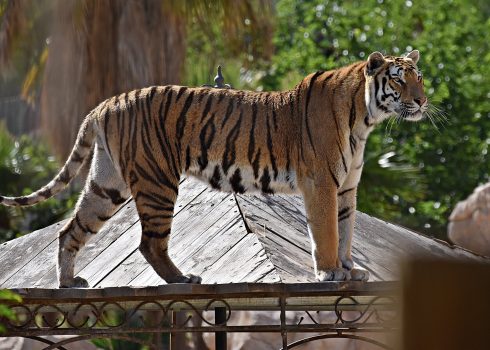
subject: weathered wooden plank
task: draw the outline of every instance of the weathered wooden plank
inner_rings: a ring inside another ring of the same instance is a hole
[[[50,245],[56,238],[56,234],[66,221],[62,221],[19,238],[3,243],[0,247],[0,265],[2,268],[0,271],[0,285],[7,279]],[[192,193],[200,189],[202,191],[206,187],[195,181],[186,181],[182,179],[181,184],[184,193],[187,192]],[[177,207],[185,207],[185,202],[181,200]],[[96,240],[92,240],[90,244],[95,245]],[[106,226],[113,224],[110,220]],[[113,216],[116,217],[118,213]]]
[[[381,259],[370,259],[370,254],[365,252],[372,252],[369,246],[371,242],[365,240],[361,234],[363,231],[365,226],[363,222],[358,222],[361,220],[356,216],[355,232],[354,233],[352,245],[352,256],[355,264],[370,271],[371,273],[371,280],[379,280],[392,279],[398,274],[391,272],[396,270],[391,269],[395,265],[392,260],[386,261],[386,265],[384,265],[379,263]],[[297,211],[301,212],[304,216],[304,224],[306,227],[306,215],[303,200],[301,196],[282,196],[281,200],[286,200],[296,207]],[[381,258],[386,258],[387,254],[385,253],[380,255]],[[308,248],[308,252],[312,252],[310,246]],[[391,267],[387,270],[386,266]]]
[[[267,229],[273,233],[282,237],[288,240],[293,244],[307,251],[310,250],[310,246],[307,234],[306,220],[302,201],[300,204],[285,200],[289,196],[245,196],[239,195],[237,198],[238,203],[249,225],[254,231],[258,233]]]
[[[29,249],[29,253],[33,254],[37,253],[35,249],[37,246],[40,250],[43,246],[38,244],[44,242],[47,246],[46,237],[42,236],[43,231],[56,231],[56,229],[62,225],[66,221],[62,221],[51,225],[45,228],[37,230],[22,236],[0,244],[0,262],[2,265],[2,267],[6,267],[11,260],[12,260],[10,255],[12,252],[19,253],[26,253],[26,244],[32,244],[32,248]],[[26,254],[15,254],[20,258],[27,258]],[[15,266],[19,266],[18,262]]]
[[[392,230],[387,223],[383,223],[383,225],[379,225],[377,221],[372,220],[372,218],[364,214],[357,212],[356,215],[356,222],[355,229],[357,237],[363,240],[367,240],[371,246],[384,250],[382,255],[391,257],[396,256],[400,256],[412,253],[418,253],[425,250],[425,247],[418,247],[409,239],[403,238],[401,242],[397,239],[392,239],[399,235],[396,230]]]
[[[135,215],[135,223],[126,230],[123,230],[124,234],[120,235],[114,242],[101,251],[89,261],[84,268],[80,270],[80,275],[88,280],[91,285],[96,285],[129,257],[139,245],[141,234],[141,230],[135,209],[132,209],[132,215]],[[178,218],[180,214],[189,209],[193,202],[203,194],[205,187],[198,182],[186,180],[180,184],[179,191],[179,197],[175,207],[174,218]]]
[[[223,201],[227,195],[215,191],[211,191],[199,182],[187,180],[188,186],[187,188],[181,185],[179,199],[176,205],[176,212],[172,228],[172,238],[169,245],[170,249],[169,251],[172,257],[173,248],[174,244],[173,240],[180,230],[184,229],[193,232],[198,232],[203,223],[201,217],[207,215]],[[145,270],[149,269],[148,273],[154,277],[153,270],[145,261],[141,261],[138,253],[135,257],[133,250],[126,253],[127,258],[138,259],[138,267],[131,270],[132,276],[125,275],[122,280],[126,281],[134,286],[133,280],[142,274]],[[109,283],[118,283],[117,277],[121,272],[121,269],[126,269],[125,259],[119,262],[123,265],[120,270],[117,266],[111,265],[113,270],[107,280],[103,279],[95,282],[98,284],[105,285],[112,285]],[[158,276],[157,281],[159,285],[164,282]],[[211,217],[212,220],[210,224],[214,223],[216,219]],[[111,274],[115,274],[113,278]],[[230,210],[230,207],[225,210]]]
[[[95,286],[98,282],[104,278],[133,252],[139,245],[141,234],[141,228],[137,223],[130,228],[106,249],[104,250],[98,255],[77,274],[88,281],[90,286]]]
[[[261,279],[268,281],[279,281],[278,276],[273,274],[275,268],[268,260],[256,236],[247,234],[238,212],[233,205],[233,200],[221,202],[218,207],[228,206],[228,210],[223,216],[212,213],[207,218],[213,218],[211,222],[219,218],[215,223],[206,228],[207,225],[201,225],[202,231],[197,231],[197,235],[190,234],[191,230],[180,231],[176,236],[177,242],[174,246],[178,251],[181,247],[179,237],[183,235],[192,238],[193,245],[183,244],[186,253],[175,256],[176,264],[184,271],[191,271],[203,276],[203,283],[214,283],[219,280],[228,282],[253,281]],[[161,279],[148,269],[131,282],[132,285],[148,285],[162,283]],[[239,267],[242,275],[228,270]],[[202,223],[207,220],[205,214],[203,219],[199,219]],[[176,253],[171,247],[170,252],[171,256]],[[219,223],[229,221],[224,225]],[[226,220],[229,216],[231,221]],[[235,254],[239,254],[238,258]]]
[[[2,285],[9,286],[46,286],[53,287],[57,286],[56,267],[56,263],[58,247],[57,232],[63,226],[59,226],[49,234],[53,236],[48,245],[43,248],[36,256],[31,257],[27,263],[15,272],[15,274],[9,281],[5,281]],[[110,241],[113,236],[105,234],[113,228],[116,227],[113,231],[113,234],[119,234],[121,233],[117,230],[117,226],[111,226],[116,222],[120,222],[124,223],[126,218],[125,214],[126,208],[129,204],[125,204],[113,217],[108,223],[94,239],[96,242],[100,240]],[[87,252],[87,247],[81,250],[79,257],[83,257]]]
[[[88,243],[80,252],[77,258],[75,269],[75,273],[77,274],[121,236],[123,235],[125,231],[134,225],[139,225],[137,213],[132,200],[121,207],[118,211]],[[48,286],[53,287],[57,286],[56,267],[57,237],[24,267],[25,271],[17,271],[15,281],[15,285],[36,286]],[[188,181],[183,181],[180,186],[181,190],[181,195],[176,205],[176,214],[184,209],[193,198],[204,190],[204,187],[199,183]],[[41,270],[36,267],[42,266]]]
[[[362,221],[363,217],[356,216],[355,232],[354,233],[352,245],[352,256],[356,265],[371,271],[371,280],[392,280],[398,276],[397,270],[394,268],[397,266],[392,258],[382,251],[376,256],[379,258],[373,258],[372,253],[378,252],[370,248],[371,241],[365,239],[361,233],[364,232],[364,222]],[[306,216],[304,206],[304,202],[301,196],[282,196],[282,199],[286,200],[296,207],[296,209],[305,215],[304,219],[304,223],[306,226]],[[309,247],[308,252],[312,251]],[[386,265],[382,263],[386,261]]]
[[[147,264],[146,267],[129,282],[128,285],[137,287],[150,286],[156,286],[165,285],[166,283],[163,279],[159,277],[157,273]]]
[[[194,206],[186,213],[175,220],[174,230],[169,243],[170,247],[169,251],[172,256],[175,256],[176,261],[179,263],[191,256],[194,251],[198,250],[207,237],[212,237],[214,232],[219,232],[221,228],[229,225],[230,221],[235,220],[239,216],[238,209],[234,206],[234,202],[229,200],[231,196],[212,191],[205,196],[200,196],[200,202]]]
[[[213,259],[220,254],[220,250],[224,250],[240,238],[240,234],[235,233],[234,227],[240,224],[238,210],[233,204],[234,202],[229,200],[228,195],[212,191],[208,193],[203,193],[192,206],[192,215],[185,215],[177,217],[173,225],[174,229],[169,245],[169,253],[177,266],[187,273],[191,271],[195,273],[199,274],[202,269],[206,268],[213,263]],[[134,285],[160,284],[164,282],[152,271],[150,265],[144,270],[130,283]],[[207,249],[218,246],[210,243],[215,236],[221,246],[219,250],[213,248],[211,253],[207,253]],[[246,232],[242,224],[241,232]],[[197,260],[198,264],[194,264]]]
[[[246,197],[240,196],[239,202],[250,226],[257,232],[262,232],[266,226],[266,231],[286,240],[301,248],[309,254],[311,251],[311,246],[307,235],[306,220],[303,201],[300,196],[273,196],[268,199],[266,205],[264,200],[260,200],[259,197],[254,197],[245,201]],[[353,245],[353,258],[356,264],[371,271],[373,279],[380,280],[393,278],[393,274],[388,270],[379,265],[377,261],[381,259],[374,259],[365,253],[373,250],[366,247],[366,243],[360,239],[357,231],[354,236]],[[283,268],[280,269],[285,272],[284,278],[293,281],[298,279],[292,276],[297,275],[297,271],[293,272]],[[280,240],[276,242],[279,248],[282,244]],[[387,265],[394,265],[392,261],[388,261]],[[289,219],[294,223],[290,226]],[[303,244],[299,244],[300,240]]]
[[[232,207],[223,202],[212,209],[218,209],[216,215],[219,219],[213,218],[213,214],[206,217],[213,219],[206,224],[205,214],[194,216],[192,222],[186,223],[192,228],[196,223],[202,231],[196,229],[180,230],[185,232],[180,234],[178,238],[172,237],[169,246],[169,252],[174,262],[178,266],[185,271],[189,271],[187,266],[183,266],[183,260],[190,259],[194,251],[199,250],[207,236],[210,238],[218,232],[225,230],[229,230],[236,219],[236,214],[231,212]],[[138,277],[147,269],[152,269],[140,254],[133,253],[111,272],[112,273],[97,284],[101,286],[121,285],[122,281],[135,285],[132,280]],[[201,266],[206,266],[206,257],[200,256]],[[137,266],[129,266],[131,260]],[[208,231],[210,234],[203,234],[203,231]],[[163,282],[158,278],[158,285]],[[223,206],[223,211],[218,210]]]
[[[372,279],[396,279],[399,275],[399,258],[414,254],[438,252],[440,256],[455,256],[454,249],[442,247],[439,243],[429,238],[422,236],[426,240],[422,243],[418,235],[404,229],[359,213],[356,220],[356,225],[353,243],[353,257],[356,264],[371,271]],[[277,236],[281,237],[306,251],[310,251],[308,239],[303,238],[306,234],[306,224],[303,201],[300,196],[247,197],[239,195],[238,200],[249,225],[255,232],[270,231]],[[463,251],[459,253],[464,256],[473,254]]]
[[[2,288],[11,288],[30,287],[34,286],[34,281],[36,281],[49,271],[50,269],[54,268],[57,254],[58,246],[57,239],[53,239],[45,249],[34,257],[25,265],[18,270],[8,279],[2,283]],[[48,289],[54,287],[54,285],[47,285]],[[56,237],[57,233],[53,231],[53,236]]]
[[[3,287],[6,281],[11,278],[31,260],[39,254],[56,239],[58,230],[64,225],[65,221],[60,222],[16,239],[4,243],[0,245],[0,287]]]
[[[225,276],[225,272],[219,270],[216,261],[225,254],[229,249],[216,252],[216,257],[211,256],[213,252],[212,245],[210,245],[203,248],[199,253],[193,252],[194,257],[183,262],[175,261],[177,266],[185,273],[193,273],[201,276],[203,279],[202,283],[213,283],[209,281],[207,276],[221,276],[229,282],[233,281],[233,276]],[[135,279],[130,282],[130,285],[138,286],[157,285],[166,284],[153,270],[148,264],[147,267]],[[236,242],[243,236],[243,231],[236,226],[228,230],[228,233],[238,238]],[[175,256],[171,253],[172,258],[176,260]],[[232,244],[229,241],[225,244]],[[216,240],[220,240],[218,235]],[[204,273],[208,271],[208,275]],[[201,262],[200,259],[204,259]]]
[[[434,239],[388,222],[386,222],[363,213],[358,214],[364,229],[370,233],[378,233],[377,243],[381,245],[385,243],[389,244],[394,247],[399,247],[398,252],[412,255],[425,255],[443,257],[453,257],[462,259],[479,260],[489,260],[473,253],[455,246],[451,246],[447,243],[439,240]],[[377,236],[371,235],[367,239],[375,239]]]
[[[392,280],[400,278],[400,261],[407,258],[425,256],[448,258],[479,259],[477,256],[461,249],[455,249],[432,239],[405,229],[369,216],[358,211],[356,214],[356,223],[353,244],[353,255],[356,261],[362,266],[366,266],[373,276],[385,280]]]
[[[204,227],[202,231],[190,232],[182,232],[175,240],[171,250],[171,255],[175,256],[175,260],[179,267],[187,271],[195,271],[210,267],[214,262],[240,240],[247,233],[244,227],[240,226],[242,223],[240,216],[232,209],[228,209],[214,224]]]
[[[315,281],[312,259],[310,254],[299,248],[283,238],[268,231],[265,235],[260,235],[260,241],[264,247],[269,258],[276,267],[281,268],[278,272],[283,282],[289,282],[288,275],[298,276],[301,282]],[[287,274],[282,275],[281,270],[287,271]]]
[[[88,243],[85,247],[81,249],[77,257],[75,268],[75,274],[77,274],[84,268],[97,256],[121,236],[126,230],[137,222],[137,215],[132,201],[125,204]],[[28,277],[28,282],[35,286],[48,286],[53,287],[57,286],[56,266],[57,242],[47,250],[43,251],[49,267],[44,274],[32,274]],[[30,264],[32,265],[38,263],[35,259]]]
[[[255,283],[259,281],[263,283],[279,283],[283,282],[280,275],[277,270],[277,267],[273,265],[269,259],[265,259],[261,264],[256,266],[253,270],[248,272],[248,274],[244,276],[240,282],[248,282]]]
[[[93,286],[94,287],[102,288],[120,286],[127,286],[132,285],[131,281],[137,277],[142,271],[148,267],[148,263],[142,255],[138,249],[134,249],[134,251],[128,256],[116,267],[107,275]]]
[[[285,196],[271,196],[253,197],[237,196],[237,200],[250,228],[259,235],[259,240],[263,244],[268,255],[273,264],[278,268],[278,272],[283,281],[297,280],[304,281],[314,281],[314,276],[311,255],[311,248],[307,234],[306,222],[302,202],[287,201]],[[298,276],[293,279],[292,276]]]
[[[184,179],[179,186],[179,192],[176,204],[175,205],[175,215],[181,211],[185,208],[194,200],[204,192],[208,187],[201,182],[193,179]]]
[[[302,276],[298,276],[291,274],[291,272],[283,269],[281,266],[278,266],[274,265],[275,271],[274,269],[273,274],[278,278],[281,283],[304,283],[305,278]],[[257,283],[270,283],[266,280],[270,277],[268,276],[264,276],[264,278],[261,278],[255,281]]]
[[[234,283],[246,281],[251,282],[261,277],[265,273],[274,270],[274,266],[267,258],[260,243],[255,235],[247,233],[244,227],[240,227],[241,219],[236,217],[230,225],[217,232],[206,232],[203,236],[211,235],[207,241],[196,250],[191,253],[190,257],[181,263],[182,268],[187,271],[194,271],[203,277],[203,283]],[[227,260],[227,256],[238,246],[241,248],[237,252],[240,256],[228,262],[230,269],[240,265],[243,270],[244,275],[238,275],[231,273],[226,269],[223,269],[220,263],[223,259]]]
[[[370,271],[370,280],[375,281],[396,280],[399,275],[395,265],[397,265],[393,259],[393,261],[384,257],[379,257],[373,250],[369,244],[367,244],[359,238],[353,238],[352,255],[355,265],[359,266]],[[389,270],[381,262],[388,260]]]
[[[383,280],[391,280],[399,278],[399,257],[396,253],[399,248],[379,245],[376,241],[365,240],[367,235],[377,234],[378,233],[373,233],[366,229],[362,218],[357,218],[356,221],[355,229],[352,246],[352,254],[356,263],[370,271],[372,277],[371,278]]]
[[[302,281],[309,281],[314,280],[313,266],[310,251],[310,244],[307,235],[306,222],[302,206],[285,200],[285,196],[252,196],[254,197],[237,196],[237,200],[250,228],[259,235],[259,239],[273,264],[278,268],[278,273],[283,281],[289,281],[292,276],[297,276]]]
[[[56,254],[58,247],[57,233],[63,226],[66,220],[41,230],[35,232],[44,238],[44,242],[40,246],[41,248],[36,255],[25,255],[25,264],[14,268],[12,276],[15,274],[15,281],[8,283],[15,283],[15,285],[26,283],[30,286],[40,285],[45,286],[56,286],[56,270],[55,266],[56,262]],[[121,211],[129,202],[129,201],[116,212],[111,220],[113,220],[119,216]],[[49,237],[43,237],[45,232]],[[30,238],[29,243],[25,246],[30,247]],[[3,284],[7,285],[6,280]],[[49,276],[46,278],[43,276]]]
[[[207,283],[228,283],[249,282],[251,281],[243,281],[249,274],[249,273],[257,268],[262,264],[267,261],[267,257],[262,246],[257,243],[257,237],[253,234],[248,234],[216,261],[212,269],[203,271],[201,275],[206,282]],[[271,271],[274,269],[271,263],[266,270]]]

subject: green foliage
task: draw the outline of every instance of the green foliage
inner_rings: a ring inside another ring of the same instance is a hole
[[[91,341],[98,349],[109,350],[148,350],[149,347],[140,343],[133,341],[111,338],[113,339],[102,338],[97,339],[92,339]],[[125,315],[119,311],[112,310],[104,314],[104,322],[109,325],[114,326],[124,323]],[[132,339],[141,341],[142,343],[156,340],[154,334],[141,334],[135,333],[130,335]],[[129,326],[137,328],[139,322],[131,318]],[[159,337],[168,341],[169,334],[160,334]]]
[[[124,340],[114,339],[101,338],[99,339],[94,339],[90,340],[98,349],[109,350],[146,350],[150,347],[136,343]],[[135,336],[143,340],[147,340],[145,339],[149,337],[145,335],[140,335],[136,334]]]
[[[12,303],[19,303],[23,301],[20,296],[8,290],[0,289],[0,320],[4,319],[15,320],[15,313],[9,308],[4,304],[5,302]],[[0,321],[0,334],[4,333],[6,329],[4,325]]]
[[[216,73],[216,67],[221,64],[226,83],[241,89],[257,89],[256,83],[259,77],[253,74],[262,72],[254,70],[268,64],[273,51],[271,43],[272,29],[272,0],[220,1],[213,2],[193,1],[177,1],[171,4],[178,9],[183,8],[187,18],[187,31],[186,42],[187,46],[184,83],[190,86],[199,86],[203,84],[211,84]]]
[[[4,125],[0,123],[0,180],[0,194],[13,196],[29,194],[46,184],[59,171],[59,166],[43,144],[33,141],[29,136],[23,136],[14,141],[5,129]],[[45,227],[61,219],[67,214],[68,210],[74,206],[76,198],[75,193],[61,198],[52,198],[35,206],[26,208],[16,208],[0,206],[0,243],[37,229]]]
[[[490,31],[489,6],[485,1],[474,2],[462,0],[435,0],[423,3],[410,1],[376,1],[280,0],[277,4],[277,29],[275,37],[276,53],[272,65],[261,82],[266,90],[290,88],[305,75],[320,69],[327,70],[366,58],[373,50],[389,54],[400,55],[415,48],[421,51],[419,66],[422,70],[429,100],[444,110],[449,121],[444,125],[438,124],[439,131],[428,121],[417,123],[404,123],[386,128],[383,124],[371,135],[367,146],[366,163],[360,190],[359,209],[369,213],[444,238],[447,218],[456,202],[466,197],[480,183],[489,181],[490,165],[487,153],[490,137],[490,54],[488,36]],[[388,166],[380,167],[380,156],[391,152],[408,167]]]

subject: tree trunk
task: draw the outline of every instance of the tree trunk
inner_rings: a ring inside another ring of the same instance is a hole
[[[41,129],[63,161],[67,157],[73,145],[80,124],[87,113],[105,99],[117,94],[146,86],[180,83],[185,53],[185,22],[176,15],[164,10],[161,0],[128,1],[124,0],[57,0],[56,14],[49,46],[49,54],[45,69],[41,97]]]

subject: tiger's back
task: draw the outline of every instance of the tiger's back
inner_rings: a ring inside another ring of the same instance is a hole
[[[124,166],[130,156],[134,155],[135,159],[130,162],[145,167],[161,167],[163,163],[173,171],[173,177],[179,177],[182,172],[207,182],[215,189],[240,193],[260,191],[267,194],[297,191],[296,173],[298,127],[295,118],[284,111],[289,111],[295,97],[293,93],[258,93],[235,90],[167,86],[150,88],[115,97],[106,102],[110,113],[101,113],[99,124],[107,134],[108,148],[119,151],[112,155],[115,164],[121,164],[121,173],[128,181],[131,171],[138,171],[130,166]],[[134,129],[134,139],[111,137],[111,133],[129,135],[129,129]],[[132,123],[130,118],[136,118]]]

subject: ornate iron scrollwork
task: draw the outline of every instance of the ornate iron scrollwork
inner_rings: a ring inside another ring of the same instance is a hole
[[[180,304],[180,308],[184,305],[186,310],[193,311],[200,321],[210,327],[223,326],[229,321],[232,311],[230,306],[225,300],[217,299],[211,299],[204,307],[204,311],[213,310],[216,305],[226,309],[226,320],[218,325],[213,320],[207,319],[200,310],[187,300],[172,300],[164,302],[156,301],[143,301],[134,306],[127,308],[121,303],[114,301],[99,303],[92,303],[82,302],[73,304],[67,309],[51,304],[32,305],[32,309],[25,305],[11,305],[10,308],[17,314],[17,320],[5,320],[7,329],[15,333],[25,331],[31,332],[45,330],[58,330],[64,333],[71,330],[76,331],[85,331],[91,329],[107,330],[116,332],[121,329],[161,329],[167,331],[185,328],[193,316],[189,315],[183,323],[174,323],[171,317],[171,313],[175,308],[176,304]],[[148,316],[148,311],[152,312],[151,317]]]
[[[375,297],[366,305],[362,308],[355,311],[349,311],[358,313],[358,316],[349,319],[344,317],[344,311],[341,307],[342,303],[347,300],[351,304],[359,307],[359,303],[354,297],[348,296],[341,296],[336,301],[334,310],[337,317],[337,322],[343,324],[348,325],[358,323],[366,324],[367,323],[374,318],[374,322],[381,324],[392,322],[395,320],[396,314],[394,310],[380,310],[380,306],[385,306],[390,309],[394,309],[395,301],[392,297],[384,296],[379,296]]]

